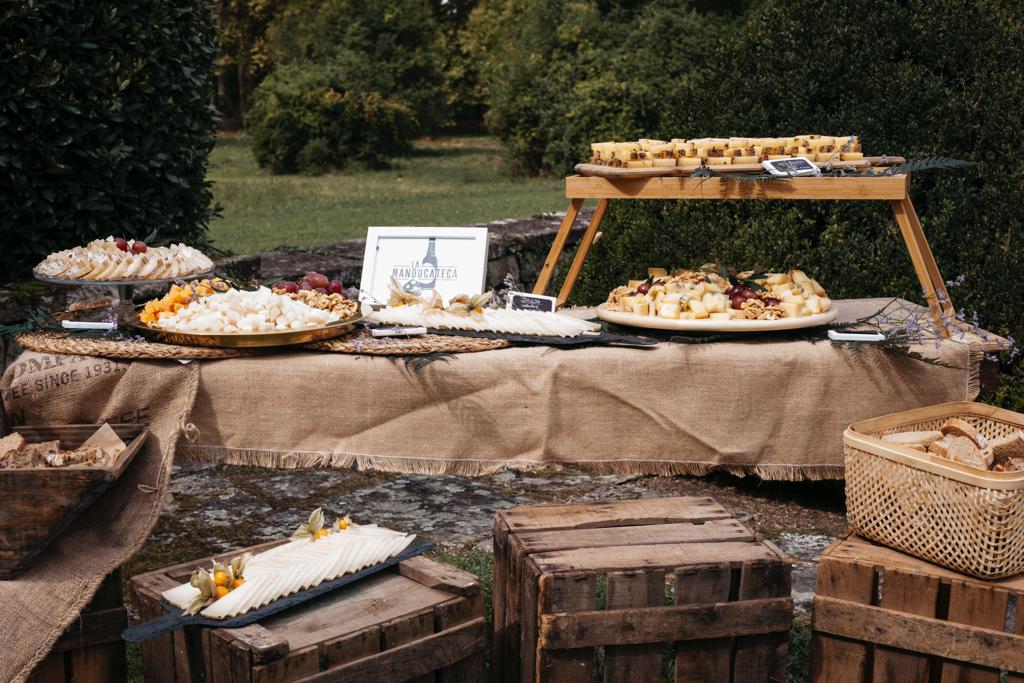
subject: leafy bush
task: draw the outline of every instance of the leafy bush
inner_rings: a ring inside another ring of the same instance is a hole
[[[293,0],[270,27],[270,57],[275,65],[329,65],[346,90],[358,92],[377,92],[387,99],[404,102],[415,116],[410,135],[435,129],[445,123],[448,117],[442,68],[443,50],[440,27],[428,3],[421,0]]]
[[[977,311],[988,330],[1020,337],[1024,329],[1024,254],[1021,231],[1024,220],[1024,160],[1018,151],[1024,146],[1024,77],[1024,17],[1009,4],[992,0],[964,3],[953,0],[842,0],[824,3],[807,0],[777,0],[762,3],[695,75],[659,104],[668,108],[660,125],[647,132],[660,137],[775,135],[810,132],[861,134],[865,152],[919,158],[939,154],[980,162],[975,171],[915,175],[910,193],[945,277],[966,276],[964,285],[950,292],[956,306]],[[574,293],[575,302],[597,303],[612,287],[654,265],[691,266],[714,260],[741,267],[757,264],[766,268],[804,267],[838,297],[899,295],[920,301],[920,289],[887,202],[614,202]]]
[[[589,153],[589,143],[599,139],[640,137],[661,127],[661,116],[720,33],[726,20],[694,11],[685,0],[619,3],[596,0],[482,0],[473,13],[462,40],[475,61],[488,107],[487,126],[507,144],[514,166],[525,172],[565,173]]]
[[[204,178],[217,115],[212,103],[214,43],[212,18],[207,0],[147,2],[140,0],[38,0],[30,2],[5,2],[0,10],[0,187],[0,247],[6,256],[0,263],[0,282],[21,276],[46,254],[113,233],[142,238],[157,228],[159,235],[201,244],[212,212],[210,187]]]
[[[257,89],[255,101],[249,116],[249,131],[255,156],[259,164],[276,173],[292,173],[298,171],[321,173],[333,168],[343,168],[351,159],[374,165],[384,164],[386,157],[407,152],[409,145],[409,131],[415,124],[415,116],[403,101],[385,98],[376,92],[359,92],[345,89],[337,67],[310,65],[279,66]]]

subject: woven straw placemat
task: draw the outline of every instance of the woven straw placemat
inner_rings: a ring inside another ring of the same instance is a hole
[[[504,339],[493,339],[430,334],[407,337],[373,337],[367,330],[359,330],[353,334],[309,344],[304,347],[314,350],[354,354],[383,355],[419,355],[433,353],[467,353],[506,348],[511,346],[511,342]]]
[[[304,349],[325,352],[353,354],[405,356],[435,353],[463,353],[505,348],[512,344],[508,340],[435,335],[430,334],[405,338],[374,338],[364,329],[349,335],[306,345],[258,349],[233,349],[197,347],[140,341],[123,341],[111,339],[75,336],[58,332],[28,332],[17,335],[18,342],[24,349],[44,353],[90,356],[124,359],[177,360],[218,359],[242,357],[258,354]]]
[[[142,341],[123,341],[111,339],[80,337],[57,332],[27,332],[18,335],[17,339],[22,348],[36,352],[69,355],[78,355],[125,359],[175,360],[214,359],[232,358],[253,355],[253,350],[213,348],[183,346]]]

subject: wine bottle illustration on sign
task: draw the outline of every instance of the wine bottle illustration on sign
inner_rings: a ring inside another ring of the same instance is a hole
[[[436,253],[436,238],[429,238],[426,254],[413,270],[413,277],[404,284],[403,291],[418,295],[425,291],[435,289],[437,281],[437,269],[438,263]]]

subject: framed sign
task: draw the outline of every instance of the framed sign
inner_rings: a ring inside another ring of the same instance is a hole
[[[389,283],[392,276],[406,292],[418,294],[427,293],[436,289],[446,302],[457,294],[481,294],[484,289],[487,269],[488,231],[483,227],[369,227],[360,286],[362,300],[385,304],[389,295]]]

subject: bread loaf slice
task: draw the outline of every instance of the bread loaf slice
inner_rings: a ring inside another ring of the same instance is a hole
[[[992,450],[979,448],[973,440],[965,436],[951,434],[938,441],[934,442],[929,447],[930,452],[955,462],[985,470],[990,470],[992,465]]]
[[[25,444],[24,438],[17,432],[12,433],[0,439],[0,468],[4,468],[17,467],[13,463],[17,454]]]
[[[992,443],[993,471],[1024,471],[1024,430],[1014,435]]]
[[[920,451],[926,451],[928,446],[942,438],[943,434],[939,431],[910,431],[883,435],[881,440],[902,445]]]
[[[940,429],[943,435],[949,435],[962,436],[970,439],[979,448],[984,448],[988,446],[987,440],[974,427],[964,420],[960,418],[950,418]]]

